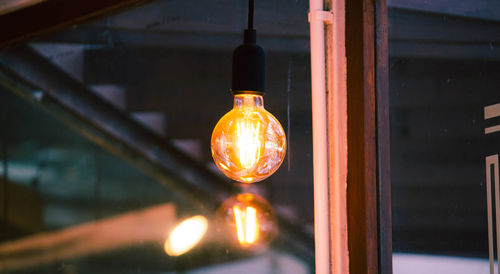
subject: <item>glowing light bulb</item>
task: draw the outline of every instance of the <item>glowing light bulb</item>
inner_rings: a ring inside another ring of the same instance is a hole
[[[206,218],[200,215],[198,215],[183,221],[174,228],[167,239],[164,244],[164,249],[167,254],[171,256],[178,256],[184,254],[190,250],[202,239],[206,232],[208,227],[208,222]]]
[[[254,250],[260,250],[266,248],[277,234],[278,230],[277,220],[274,211],[267,201],[261,197],[253,194],[246,193],[244,194],[239,194],[226,200],[221,206],[217,212],[217,219],[219,222],[219,227],[222,237],[227,238],[227,235],[233,235],[232,240],[242,248]]]
[[[275,117],[264,109],[262,96],[251,94],[239,94],[235,95],[234,108],[220,119],[215,128],[212,135],[211,144],[212,155],[217,166],[225,175],[237,181],[245,183],[251,183],[260,181],[270,176],[278,169],[282,162],[286,153],[286,137],[283,129]]]

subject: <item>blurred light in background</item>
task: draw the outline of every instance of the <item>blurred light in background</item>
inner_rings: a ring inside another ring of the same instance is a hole
[[[207,231],[208,227],[208,222],[206,218],[202,216],[198,215],[187,219],[178,224],[170,234],[164,245],[164,249],[167,254],[171,256],[178,256],[183,254],[187,252],[193,248],[203,237]]]

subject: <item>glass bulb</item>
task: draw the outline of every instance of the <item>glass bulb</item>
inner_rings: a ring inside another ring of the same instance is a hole
[[[248,193],[243,194],[239,194],[226,200],[221,206],[217,212],[216,216],[219,223],[219,232],[221,232],[221,237],[227,238],[228,234],[233,242],[246,249],[257,250],[266,248],[277,234],[278,228],[276,216],[273,209],[265,199],[259,196]]]
[[[214,160],[219,169],[227,176],[237,181],[245,183],[251,183],[260,181],[270,176],[278,169],[282,162],[286,153],[286,137],[283,129],[278,121],[274,116],[264,109],[262,96],[250,94],[242,94],[234,96],[234,108],[220,119],[213,132],[211,142],[211,149]]]

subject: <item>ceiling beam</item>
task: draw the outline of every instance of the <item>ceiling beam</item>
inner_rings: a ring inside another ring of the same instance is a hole
[[[147,0],[74,0],[70,1],[62,0],[48,0],[40,3],[23,8],[17,9],[10,8],[10,12],[0,16],[0,26],[10,26],[8,27],[2,27],[0,38],[0,47],[22,40],[31,38],[36,35],[50,31],[82,21],[100,15],[105,14],[120,8],[128,7],[142,3],[147,2]],[[25,1],[19,0],[17,3],[19,7]],[[15,3],[11,3],[10,7],[15,7]],[[7,5],[4,10],[7,10]]]
[[[0,4],[0,15],[3,15],[18,10],[46,1],[47,0],[3,0]]]

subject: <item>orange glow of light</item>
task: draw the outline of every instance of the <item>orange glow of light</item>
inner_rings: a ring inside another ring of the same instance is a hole
[[[184,254],[190,250],[202,239],[206,232],[208,228],[208,222],[206,218],[200,215],[198,215],[185,220],[176,226],[169,236],[165,242],[164,247],[165,252],[171,256],[178,256]]]
[[[257,218],[257,211],[253,206],[246,207],[246,211],[242,211],[239,206],[234,206],[233,209],[234,211],[235,223],[237,231],[238,241],[243,245],[250,245],[254,243],[258,240],[259,232],[259,228]]]
[[[259,161],[261,148],[263,142],[262,137],[260,133],[260,129],[261,123],[257,122],[253,122],[248,120],[241,120],[236,123],[236,149],[239,161],[242,167],[249,169],[256,165],[257,162]]]
[[[245,94],[235,95],[234,108],[223,116],[219,121],[213,131],[211,141],[211,150],[214,161],[218,167],[225,175],[234,180],[244,183],[252,183],[261,181],[270,176],[279,168],[286,154],[286,137],[283,129],[277,119],[263,107],[263,99],[261,95]]]

